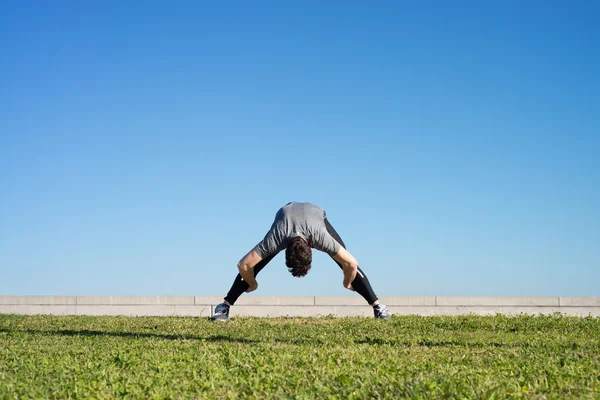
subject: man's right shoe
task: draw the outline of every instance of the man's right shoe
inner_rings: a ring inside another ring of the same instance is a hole
[[[391,313],[388,308],[385,305],[381,304],[376,305],[378,306],[373,307],[374,311],[374,318],[379,319],[390,319]]]
[[[229,314],[230,306],[227,305],[223,303],[216,305],[215,311],[211,318],[209,319],[212,321],[228,321],[229,319]]]

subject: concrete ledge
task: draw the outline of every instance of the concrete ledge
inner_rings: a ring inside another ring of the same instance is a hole
[[[581,306],[595,306],[600,307],[600,297],[559,297],[560,307]]]
[[[205,305],[212,306],[223,302],[223,300],[224,296],[195,296],[194,299],[194,304],[197,305]]]
[[[432,296],[431,297],[419,296],[383,296],[379,298],[380,302],[389,306],[395,305],[408,306],[436,306],[436,298]],[[329,306],[342,305],[352,305],[361,306],[366,304],[365,300],[359,296],[319,296],[314,297],[315,305],[325,305]]]
[[[223,301],[222,296],[0,296],[0,314],[14,313],[19,314],[88,315],[163,316],[183,316],[206,317],[211,316],[215,305]],[[430,316],[439,315],[490,315],[547,314],[560,313],[566,315],[583,317],[587,316],[600,317],[600,297],[463,297],[383,296],[379,300],[388,306],[393,314]],[[302,317],[335,315],[340,317],[349,316],[360,316],[371,317],[374,313],[361,296],[256,296],[250,295],[241,297],[231,311],[231,316],[259,316],[263,317],[290,316]]]
[[[432,296],[383,296],[379,298],[380,302],[389,306],[436,306],[436,297]]]
[[[76,298],[76,305],[194,305],[194,296],[80,296]]]
[[[13,304],[11,305],[0,305],[0,314],[15,314],[34,315],[38,314],[61,315],[76,315],[76,305],[41,305]]]
[[[436,306],[544,306],[559,307],[559,297],[452,297],[438,296]]]
[[[302,306],[311,306],[315,304],[315,297],[311,296],[241,296],[235,304],[236,306],[249,305],[262,305],[293,306],[297,305]],[[209,297],[195,296],[195,304],[202,304],[215,305],[223,302],[223,296],[207,296]],[[361,298],[363,306],[366,303]]]
[[[318,306],[333,306],[337,305],[356,306],[365,306],[366,304],[365,300],[360,296],[319,296],[314,298],[314,304]]]
[[[209,317],[212,313],[210,307],[179,305],[78,305],[76,308],[76,315],[111,316],[121,315],[126,316],[202,316]]]
[[[76,305],[76,296],[0,296],[0,305]]]
[[[316,306],[311,306],[236,306],[231,308],[230,316],[250,316],[273,317],[300,317],[323,316],[333,315],[342,317],[345,316],[372,316],[373,312],[372,308],[368,306]]]
[[[410,315],[429,316],[433,316],[438,315],[438,308],[434,306],[389,306],[390,311],[394,315],[403,315],[405,316]],[[371,314],[373,313],[371,310]]]
[[[212,315],[213,311],[212,306],[199,306],[193,305],[195,306],[181,305],[174,305],[174,315],[181,316],[208,317]]]

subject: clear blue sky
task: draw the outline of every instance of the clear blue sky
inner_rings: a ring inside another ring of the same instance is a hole
[[[222,295],[230,288],[238,260],[264,236],[278,208],[289,201],[309,201],[322,206],[380,295],[600,295],[600,4],[593,1],[510,1],[500,2],[461,1],[417,2],[316,2],[4,1],[0,5],[0,294]],[[291,278],[280,255],[259,275],[257,295],[353,295],[342,287],[342,273],[325,254],[318,254],[306,279]]]

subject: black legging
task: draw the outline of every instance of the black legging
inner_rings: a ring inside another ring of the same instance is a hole
[[[352,288],[358,293],[370,304],[372,304],[378,300],[378,299],[373,290],[367,277],[361,269],[362,268],[358,267],[356,276],[352,283]],[[345,244],[339,235],[325,217],[325,223],[327,230],[330,234],[342,247],[346,248]],[[339,267],[343,270],[342,265],[336,261]]]
[[[356,276],[352,283],[353,289],[363,297],[370,305],[377,301],[378,299],[373,290],[367,277],[362,270],[358,267]],[[230,290],[224,299],[229,303],[233,305],[238,298],[248,289],[249,285],[244,281],[239,273],[238,274]],[[326,228],[329,233],[342,247],[346,248],[346,247],[340,236],[325,217],[325,222]],[[274,258],[276,254],[274,254],[263,259],[254,266],[254,277]],[[336,261],[339,267],[343,269],[342,265]]]

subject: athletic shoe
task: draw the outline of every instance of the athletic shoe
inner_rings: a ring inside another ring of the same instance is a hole
[[[374,318],[379,319],[390,319],[391,313],[388,308],[384,305],[382,304],[376,305],[378,306],[373,307],[374,311]]]
[[[229,314],[230,306],[227,305],[223,303],[216,305],[215,311],[212,317],[211,316],[211,321],[228,321],[229,319]]]

